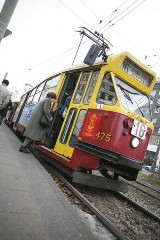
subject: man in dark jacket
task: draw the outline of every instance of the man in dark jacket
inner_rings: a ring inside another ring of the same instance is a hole
[[[4,117],[5,117],[7,110],[7,104],[9,103],[11,95],[8,89],[7,88],[8,84],[9,86],[9,81],[6,79],[5,78],[2,82],[2,84],[0,84],[0,126],[2,122]]]
[[[9,81],[5,79],[2,81],[2,84],[0,84],[0,110],[4,108],[9,101],[10,99],[10,95],[11,95],[8,89],[7,88],[8,84],[9,86]]]

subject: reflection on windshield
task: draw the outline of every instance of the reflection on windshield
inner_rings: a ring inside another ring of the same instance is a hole
[[[120,80],[119,78],[115,77],[116,82],[117,84],[118,90],[123,106],[127,109],[149,120],[151,120],[151,118],[149,108],[149,101],[148,97],[135,89],[131,87],[125,83]]]

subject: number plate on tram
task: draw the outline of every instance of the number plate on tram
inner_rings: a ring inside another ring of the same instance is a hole
[[[131,131],[131,134],[141,139],[144,139],[146,135],[147,130],[147,126],[143,123],[140,122],[136,120],[134,120],[134,124]]]

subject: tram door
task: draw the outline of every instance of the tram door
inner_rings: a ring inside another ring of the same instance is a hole
[[[99,70],[95,71],[91,71],[83,72],[80,74],[78,83],[76,87],[76,89],[73,94],[69,108],[67,112],[67,115],[64,120],[63,125],[56,144],[54,150],[60,154],[65,156],[65,157],[69,158],[72,156],[73,150],[75,145],[85,118],[87,111],[88,107],[91,106],[91,99],[99,73]]]
[[[67,98],[70,96],[72,96],[77,83],[80,75],[80,74],[79,70],[78,72],[68,73],[65,77],[64,83],[59,96],[58,99],[58,103],[56,111],[55,110],[54,114],[51,127],[49,131],[45,142],[45,146],[51,149],[53,149],[57,141],[58,136],[60,132],[65,119],[62,117],[62,113],[63,107],[65,103]]]

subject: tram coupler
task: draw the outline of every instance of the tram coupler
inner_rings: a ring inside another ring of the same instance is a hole
[[[128,192],[128,188],[127,184],[121,181],[107,177],[103,177],[89,174],[81,172],[74,172],[72,180],[72,182],[77,183],[88,186],[103,189],[114,191],[122,192],[124,193]]]

